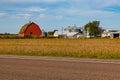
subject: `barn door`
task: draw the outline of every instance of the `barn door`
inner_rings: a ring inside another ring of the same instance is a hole
[[[30,32],[30,37],[32,34],[32,32]]]

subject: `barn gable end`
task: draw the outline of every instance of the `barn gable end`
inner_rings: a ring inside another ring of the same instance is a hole
[[[41,37],[42,35],[42,31],[36,23],[32,22],[31,24],[31,22],[26,24],[20,29],[19,33],[19,37],[24,37],[28,36],[37,37]]]

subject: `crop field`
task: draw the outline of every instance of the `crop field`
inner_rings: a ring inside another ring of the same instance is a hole
[[[43,38],[39,39],[0,39],[0,55],[21,55],[38,56],[47,56],[64,57],[69,57],[86,58],[94,58],[111,59],[120,59],[120,39],[46,39]]]

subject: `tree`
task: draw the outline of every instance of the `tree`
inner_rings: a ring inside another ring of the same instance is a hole
[[[95,21],[87,23],[84,27],[85,32],[86,31],[87,36],[93,37],[91,36],[97,37],[101,35],[102,29],[103,28],[99,27],[100,23],[100,21]]]

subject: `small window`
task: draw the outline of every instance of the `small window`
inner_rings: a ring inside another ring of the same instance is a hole
[[[30,35],[32,35],[32,32],[30,32]]]

